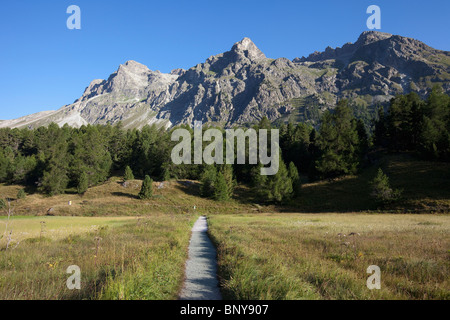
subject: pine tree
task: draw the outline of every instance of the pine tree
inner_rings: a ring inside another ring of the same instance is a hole
[[[296,197],[300,195],[301,193],[301,182],[297,168],[293,162],[290,162],[288,170],[288,175],[292,182],[293,194],[294,197]]]
[[[267,181],[268,179],[267,188],[267,199],[270,201],[282,202],[288,199],[292,196],[293,190],[292,182],[289,176],[288,171],[284,162],[280,156],[279,167],[278,172],[274,175],[268,176]]]
[[[268,176],[264,175],[261,175],[261,169],[263,166],[259,161],[258,164],[252,168],[250,172],[251,180],[251,185],[256,195],[262,200],[266,200],[268,195],[267,192],[268,194],[267,186]]]
[[[422,154],[430,158],[450,160],[450,97],[444,93],[442,88],[438,86],[435,86],[427,100],[424,109],[423,122],[420,134],[419,144],[417,148]]]
[[[261,129],[265,129],[270,130],[271,128],[271,123],[269,119],[265,116],[260,120],[260,121],[258,125],[258,128]]]
[[[64,193],[70,180],[68,175],[69,173],[69,154],[68,150],[69,146],[68,141],[70,134],[67,127],[63,129],[52,123],[47,128],[42,127],[37,130],[36,137],[36,147],[38,151],[39,164],[42,175],[39,179],[40,183],[39,191],[52,196],[55,195]]]
[[[388,132],[386,118],[383,107],[379,107],[377,117],[378,118],[375,122],[374,127],[374,132],[373,136],[374,144],[378,146],[385,147],[387,146],[387,130]]]
[[[216,176],[216,178],[214,186],[214,193],[213,198],[218,201],[224,201],[229,200],[230,197],[226,180],[222,172],[219,172]]]
[[[319,137],[317,143],[319,147],[321,155],[316,162],[316,168],[323,178],[332,178],[344,174],[354,174],[359,164],[359,155],[358,151],[359,143],[356,123],[347,104],[347,100],[341,100],[338,104],[333,115],[328,110],[323,116],[319,133]]]
[[[390,187],[389,178],[384,173],[381,168],[379,168],[376,177],[371,181],[372,191],[371,195],[376,201],[380,203],[385,204],[395,201],[399,199],[401,195],[401,190],[395,190]]]
[[[4,182],[8,181],[9,182],[14,182],[13,179],[15,171],[15,167],[14,165],[15,159],[15,155],[13,150],[9,145],[2,150],[0,150],[0,181]]]
[[[56,165],[50,165],[49,169],[44,172],[41,182],[40,191],[51,196],[58,195],[64,193],[68,185],[69,181],[66,170]]]
[[[146,175],[144,180],[139,194],[139,198],[143,200],[152,198],[153,192],[153,181],[150,177],[149,175]]]
[[[26,194],[24,189],[20,189],[18,192],[17,197],[17,199],[24,199],[26,198]]]
[[[369,149],[369,138],[364,122],[360,119],[358,119],[356,123],[356,129],[358,136],[358,151],[359,157],[362,161],[367,154],[367,153]]]
[[[107,149],[107,143],[106,139],[102,134],[98,127],[94,126],[89,126],[80,129],[78,134],[73,137],[72,142],[73,156],[71,164],[71,169],[73,176],[80,176],[81,172],[88,172],[89,185],[95,185],[105,181],[109,177],[112,164],[111,156]]]
[[[77,190],[78,194],[83,194],[88,190],[89,184],[88,178],[86,173],[84,172],[82,172],[78,180]]]
[[[204,170],[201,177],[201,185],[200,192],[203,197],[210,197],[214,195],[214,190],[216,181],[217,171],[214,165],[207,165]]]
[[[406,95],[401,95],[394,98],[391,102],[388,115],[386,117],[386,134],[389,148],[396,151],[407,150],[414,150],[418,144],[423,117],[424,104],[417,93],[412,92]]]
[[[130,167],[128,166],[126,166],[124,175],[123,180],[125,181],[134,180],[134,176],[132,171]]]
[[[221,172],[223,174],[226,184],[227,188],[226,192],[227,191],[228,198],[231,198],[233,195],[236,183],[236,182],[233,177],[233,167],[230,165],[223,165]]]

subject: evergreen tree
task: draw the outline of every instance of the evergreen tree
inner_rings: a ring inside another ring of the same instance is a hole
[[[88,190],[89,184],[88,178],[86,173],[84,172],[82,172],[79,177],[78,181],[77,190],[78,194],[83,194]]]
[[[271,128],[271,123],[269,119],[265,116],[260,120],[260,121],[258,125],[258,128],[261,129],[265,129],[270,130]]]
[[[108,143],[108,150],[112,157],[113,169],[118,170],[122,168],[126,164],[130,157],[131,151],[132,151],[131,147],[127,145],[127,137],[126,132],[123,128],[122,122],[118,122],[118,123],[111,127],[111,131]]]
[[[373,136],[374,144],[378,146],[385,147],[386,147],[388,142],[387,139],[387,130],[388,132],[386,118],[383,107],[379,107],[378,112],[377,119],[374,124],[374,131]]]
[[[17,199],[24,199],[26,198],[26,194],[24,189],[20,189],[17,194]]]
[[[402,95],[398,96],[392,100],[389,108],[389,112],[386,117],[387,127],[387,132],[386,132],[389,148],[396,151],[411,150],[415,149],[419,140],[423,117],[423,102],[420,98],[417,93],[413,92],[407,95]]]
[[[423,123],[420,134],[420,141],[417,149],[424,155],[429,158],[434,158],[439,159],[450,160],[450,97],[444,93],[441,87],[435,86],[427,100],[424,107],[423,118]]]
[[[201,183],[200,192],[203,197],[211,197],[214,195],[215,185],[217,178],[217,171],[214,165],[206,165],[201,177]]]
[[[39,188],[40,191],[51,196],[58,195],[64,193],[69,183],[69,179],[67,175],[67,171],[62,167],[58,166],[54,164],[51,164],[48,169],[44,171],[43,176],[41,180],[41,184]]]
[[[401,195],[401,190],[395,190],[390,187],[389,178],[384,173],[381,168],[379,168],[376,177],[371,181],[372,191],[371,196],[378,202],[382,204],[386,204],[395,201],[399,199]]]
[[[284,162],[280,156],[279,166],[279,170],[275,175],[267,176],[267,181],[266,185],[261,187],[264,189],[267,196],[267,200],[271,201],[280,202],[287,200],[292,197],[293,191],[293,187],[291,179],[289,176],[289,173]]]
[[[230,165],[223,165],[221,171],[222,174],[226,183],[226,187],[227,197],[230,198],[234,195],[233,194],[235,188],[236,182],[233,177],[233,167]]]
[[[87,172],[88,184],[93,185],[106,181],[110,174],[112,163],[111,156],[107,149],[106,143],[107,145],[106,139],[98,128],[97,126],[88,126],[80,129],[78,134],[72,139],[73,159],[72,157],[71,167],[72,175],[76,177],[80,176],[82,172]]]
[[[301,182],[297,168],[293,162],[290,162],[288,170],[288,175],[291,180],[292,184],[293,192],[293,196],[296,197],[300,195],[301,193]]]
[[[20,154],[18,154],[15,158],[13,162],[10,167],[9,180],[14,183],[25,183],[29,180],[30,176],[37,167],[37,161],[34,155],[26,157]]]
[[[126,166],[124,175],[123,180],[126,181],[130,180],[134,180],[134,176],[132,171],[130,167],[128,166]]]
[[[12,168],[14,160],[14,156],[13,151],[9,146],[5,148],[0,149],[0,182],[6,182],[11,175],[12,175],[14,171]]]
[[[225,201],[230,199],[230,196],[227,183],[224,176],[222,172],[218,172],[216,176],[216,179],[214,185],[214,193],[213,198],[218,201]]]
[[[319,133],[318,144],[321,155],[316,162],[316,168],[323,178],[332,178],[344,174],[351,174],[355,173],[359,163],[358,144],[359,146],[358,135],[356,125],[350,109],[347,104],[347,100],[340,100],[333,115],[329,111],[324,114]]]
[[[56,124],[52,123],[46,128],[44,127],[38,128],[35,141],[38,154],[38,165],[41,171],[42,176],[38,180],[40,181],[38,190],[49,195],[57,195],[65,192],[69,182],[69,154],[68,150],[69,146],[68,141],[70,137],[69,127],[65,127],[64,129],[60,128]]]
[[[153,192],[153,181],[150,177],[149,175],[146,175],[141,188],[139,195],[138,195],[140,199],[145,200],[143,199],[148,199],[152,198]]]
[[[357,151],[359,155],[360,160],[362,161],[367,154],[369,149],[369,136],[367,132],[366,127],[364,123],[360,118],[356,122],[356,129],[358,137],[358,149]]]
[[[253,167],[250,172],[251,180],[251,185],[256,195],[262,200],[266,200],[267,198],[267,186],[268,176],[264,175],[261,175],[261,169],[263,166],[259,161],[258,164],[254,166]]]

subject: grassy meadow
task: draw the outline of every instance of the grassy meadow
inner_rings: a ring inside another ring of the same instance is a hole
[[[450,220],[448,216],[440,215],[346,214],[270,214],[248,215],[215,215],[209,217],[210,234],[218,249],[219,274],[224,297],[228,299],[406,299],[450,299],[450,232]],[[365,284],[369,275],[365,272],[370,265],[378,265],[381,270],[381,290],[369,290]]]
[[[22,186],[0,184],[0,198],[10,198],[13,214],[6,229],[12,231],[12,246],[6,251],[5,209],[0,214],[0,245],[0,299],[176,299],[183,282],[185,262],[187,258],[191,227],[199,215],[207,215],[210,223],[210,234],[218,249],[219,276],[223,295],[228,299],[450,299],[450,218],[448,214],[450,206],[449,163],[418,161],[408,155],[385,155],[378,164],[389,175],[392,186],[403,190],[402,201],[380,209],[370,197],[369,181],[375,176],[377,166],[366,168],[360,175],[313,183],[304,183],[300,198],[283,206],[257,202],[251,188],[239,185],[232,201],[220,202],[200,197],[200,183],[188,180],[154,183],[152,200],[139,200],[138,195],[142,181],[133,179],[124,186],[121,177],[113,177],[103,184],[89,189],[82,197],[69,188],[65,194],[51,197],[27,190],[26,199],[15,199]],[[82,275],[82,291],[66,289],[67,269],[70,265],[79,265]],[[378,265],[381,269],[381,290],[369,290],[366,286],[368,265]]]
[[[195,219],[193,215],[180,215],[166,214],[147,217],[121,219],[103,218],[79,218],[78,227],[68,228],[75,220],[70,217],[53,217],[47,220],[49,226],[54,225],[55,233],[49,232],[36,236],[35,225],[40,223],[34,218],[20,218],[13,221],[25,231],[25,226],[30,226],[30,231],[35,230],[31,237],[26,237],[13,249],[0,251],[0,300],[31,299],[45,300],[74,299],[175,299],[182,283],[191,227]],[[66,281],[70,275],[65,272],[70,265],[78,265],[81,270],[81,290],[69,290],[66,286]]]
[[[30,192],[25,199],[17,200],[17,193],[23,187],[19,186],[0,184],[0,198],[9,198],[14,200],[12,204],[16,216],[45,216],[51,208],[51,215],[61,216],[102,217],[109,216],[113,217],[122,216],[143,216],[156,213],[183,214],[195,213],[194,207],[201,209],[203,213],[238,213],[251,210],[255,208],[250,204],[243,204],[239,201],[232,201],[228,203],[221,203],[200,197],[199,192],[200,186],[198,182],[189,180],[164,182],[161,187],[159,182],[154,182],[152,199],[142,201],[137,197],[142,184],[142,180],[131,180],[125,188],[121,177],[112,177],[103,184],[90,188],[83,196],[77,195],[76,190],[68,189],[65,194],[51,197],[38,193]]]

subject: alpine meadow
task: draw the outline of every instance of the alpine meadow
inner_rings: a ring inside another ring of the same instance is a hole
[[[43,30],[68,47],[59,49],[43,41],[46,73],[41,82],[60,76],[57,66],[64,55],[84,74],[85,83],[79,86],[78,73],[62,76],[65,80],[51,88],[56,100],[75,84],[85,91],[73,102],[54,111],[22,110],[26,116],[9,116],[6,110],[45,96],[38,82],[33,90],[22,88],[23,102],[12,89],[3,90],[0,104],[7,120],[0,120],[0,300],[178,300],[178,304],[166,312],[185,317],[189,315],[214,317],[226,311],[237,315],[280,316],[270,304],[271,300],[450,300],[450,51],[436,49],[425,43],[444,45],[433,36],[443,30],[407,31],[396,26],[406,23],[392,19],[392,5],[380,0],[380,6],[364,3],[360,18],[368,19],[355,34],[352,22],[335,20],[328,5],[306,4],[308,15],[333,22],[352,42],[297,58],[270,58],[255,43],[263,43],[269,54],[285,48],[279,45],[289,36],[286,49],[291,57],[299,39],[341,41],[331,30],[303,25],[303,33],[317,33],[312,39],[287,31],[295,27],[293,12],[273,6],[241,4],[249,19],[244,28],[231,13],[227,31],[218,25],[213,34],[204,19],[225,19],[231,9],[215,2],[202,9],[204,36],[197,30],[198,4],[176,3],[165,16],[159,11],[168,4],[131,3],[124,7],[113,1],[103,17],[93,20],[99,5],[80,0],[63,11],[62,31],[50,31],[53,26],[49,11]],[[196,56],[210,57],[187,69],[180,67],[168,72],[155,71],[131,58],[154,64],[161,63],[164,71],[176,62],[168,50],[177,42],[178,54],[186,57],[180,65],[193,64],[186,41],[195,42]],[[10,40],[10,33],[30,40],[36,33],[14,26],[4,41],[9,53],[0,53],[1,60],[20,65],[12,52],[29,52],[23,45]],[[30,60],[26,71],[18,66],[17,78],[40,67],[31,53],[17,55]],[[277,29],[268,33],[272,20],[259,24],[270,10],[277,25],[286,23],[286,35]],[[186,300],[227,300],[228,305],[189,303]],[[229,44],[227,35],[236,36],[233,27],[253,37],[241,36]],[[354,11],[357,5],[342,4],[341,17]],[[124,16],[124,26],[109,26],[108,14],[117,22]],[[118,42],[107,51],[101,35]],[[150,9],[154,10],[149,21],[140,19]],[[403,31],[408,37],[379,31]],[[109,76],[94,80],[93,74],[105,74]],[[72,47],[62,40],[65,36],[73,42]],[[199,33],[194,41],[187,33]],[[9,80],[19,86],[15,75]],[[301,24],[306,10],[295,24]],[[11,3],[11,13],[19,10]],[[223,45],[230,50],[219,53]],[[423,37],[423,42],[410,36]]]

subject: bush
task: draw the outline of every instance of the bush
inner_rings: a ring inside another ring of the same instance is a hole
[[[153,184],[153,180],[149,177],[151,176],[146,175],[144,180],[142,186],[141,190],[138,196],[139,196],[139,198],[143,200],[146,199],[150,199],[152,196],[153,190],[152,186]]]
[[[17,197],[17,199],[24,199],[26,196],[25,190],[24,189],[20,189],[18,192]]]
[[[377,176],[371,182],[372,187],[372,191],[371,196],[378,202],[384,204],[392,203],[400,199],[402,191],[397,189],[393,190],[390,186],[389,179],[387,175],[386,176],[380,167],[377,174]]]
[[[133,180],[134,180],[134,175],[130,167],[128,165],[125,169],[125,171],[123,179],[124,181]]]

